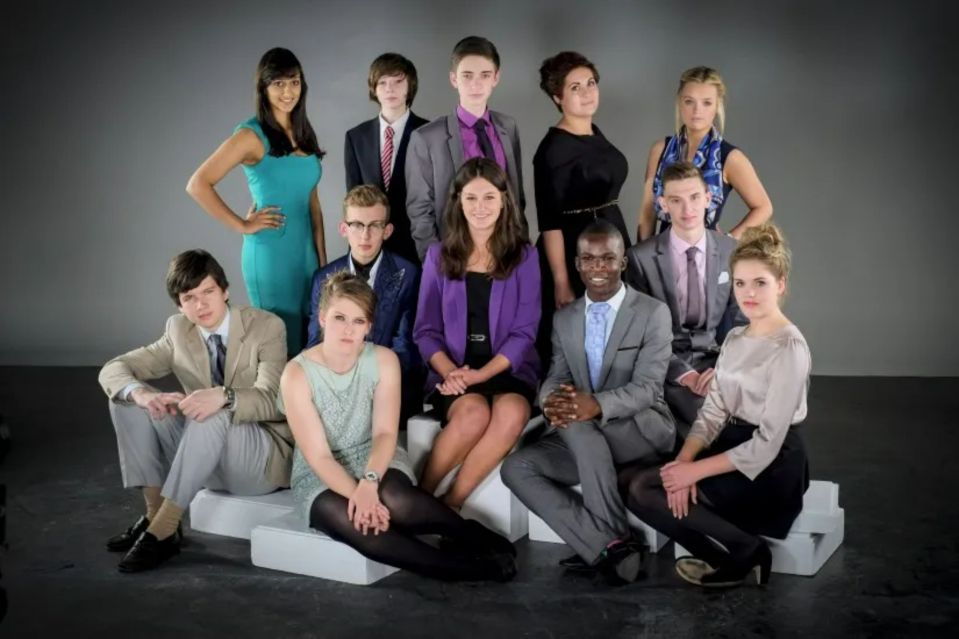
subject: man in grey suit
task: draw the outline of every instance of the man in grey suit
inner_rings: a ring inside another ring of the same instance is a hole
[[[107,550],[126,552],[118,567],[123,572],[137,572],[154,568],[179,552],[181,515],[203,486],[242,495],[261,495],[289,485],[293,445],[292,433],[276,405],[280,376],[286,361],[285,325],[277,316],[259,309],[228,306],[228,283],[221,265],[206,251],[193,250],[182,253],[171,262],[167,277],[167,292],[181,311],[167,319],[165,333],[155,342],[112,359],[100,370],[99,381],[109,400],[109,409],[116,433],[124,486],[141,488],[147,513],[125,531],[107,540]],[[173,373],[184,392],[161,392],[148,383]]]
[[[499,80],[500,58],[494,45],[485,38],[470,36],[460,41],[454,48],[451,60],[450,82],[459,93],[459,105],[453,114],[442,116],[412,132],[406,158],[405,170],[407,194],[406,207],[417,252],[422,262],[430,244],[442,238],[443,219],[450,187],[457,171],[466,161],[475,157],[485,157],[494,161],[505,170],[522,211],[525,207],[521,162],[520,140],[515,120],[510,116],[488,109],[487,103]]]
[[[665,397],[674,415],[679,418],[681,435],[685,436],[703,402],[713,376],[721,339],[730,327],[747,323],[735,300],[728,265],[737,241],[721,233],[705,228],[705,214],[709,201],[709,193],[699,169],[687,162],[679,162],[663,170],[664,193],[659,202],[670,213],[671,229],[630,248],[628,254],[629,266],[627,280],[634,288],[667,304],[671,312],[673,334],[672,353],[666,378]]]
[[[543,412],[553,429],[539,441],[512,454],[505,460],[501,473],[504,483],[578,553],[560,564],[564,566],[598,570],[612,583],[634,582],[642,573],[642,550],[631,538],[625,507],[617,488],[617,466],[655,464],[674,447],[675,427],[663,397],[663,381],[670,355],[671,336],[669,310],[664,304],[625,285],[620,276],[626,266],[623,237],[612,224],[600,219],[586,228],[578,238],[575,264],[586,287],[586,296],[556,312],[552,332],[553,355],[550,370],[539,394]],[[582,496],[571,489],[580,483]]]

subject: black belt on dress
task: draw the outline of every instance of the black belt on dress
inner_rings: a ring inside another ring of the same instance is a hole
[[[602,209],[613,206],[618,205],[618,199],[614,199],[604,204],[598,206],[567,210],[561,211],[560,214],[565,215],[574,215],[584,213],[591,213],[595,216],[596,212]]]

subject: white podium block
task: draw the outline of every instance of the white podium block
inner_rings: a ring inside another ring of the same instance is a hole
[[[473,492],[464,503],[460,514],[465,518],[476,520],[514,542],[528,534],[528,510],[510,490],[503,484],[500,474],[500,463]],[[415,473],[420,477],[429,457],[433,441],[440,431],[440,425],[438,421],[426,415],[418,415],[407,422],[407,450]],[[460,467],[456,467],[439,483],[436,494],[443,494],[455,478]],[[530,421],[523,430],[524,435],[542,423],[542,417],[537,417]]]
[[[271,522],[257,526],[251,533],[251,559],[254,566],[358,585],[369,585],[397,571],[397,568],[370,560],[352,548],[308,527],[297,513],[290,513]]]
[[[627,512],[629,525],[634,532],[639,534],[649,547],[650,552],[657,553],[669,540],[664,535],[640,520],[632,512]],[[529,512],[528,532],[530,540],[551,543],[565,543],[563,539],[550,528],[547,523],[533,512]],[[570,488],[581,495],[581,485],[576,485]]]
[[[804,506],[785,539],[781,540],[764,537],[772,553],[772,572],[805,576],[814,576],[840,545],[844,537],[844,510],[838,506],[839,484],[827,481],[811,481],[809,487],[804,495]],[[690,553],[675,543],[675,554],[677,558]]]
[[[251,531],[257,526],[292,512],[294,508],[291,491],[283,489],[263,496],[242,496],[203,488],[190,503],[190,525],[191,529],[207,533],[245,539],[250,539]]]

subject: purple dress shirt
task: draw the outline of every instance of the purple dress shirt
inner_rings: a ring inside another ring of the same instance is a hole
[[[473,127],[479,118],[470,113],[459,104],[456,110],[464,152],[464,161],[477,157],[484,157],[476,134]],[[485,121],[487,135],[493,148],[496,162],[504,171],[507,169],[506,158],[502,143],[490,117],[490,112],[488,108],[481,118]]]
[[[534,346],[541,314],[540,275],[538,253],[534,247],[526,246],[522,261],[505,280],[493,279],[490,297],[489,322],[492,353],[502,355],[510,361],[512,375],[535,391],[539,383],[540,362]],[[440,267],[440,243],[434,243],[429,247],[424,261],[413,333],[413,338],[426,364],[437,351],[444,351],[457,366],[462,366],[465,358],[467,323],[467,299],[465,279],[454,280],[445,276]],[[432,389],[442,378],[430,367],[427,388]]]

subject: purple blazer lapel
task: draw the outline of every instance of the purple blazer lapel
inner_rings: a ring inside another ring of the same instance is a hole
[[[493,279],[491,289],[489,311],[490,343],[495,353],[500,344],[499,326],[504,295],[507,280]]]
[[[466,336],[466,322],[467,316],[465,279],[453,280],[447,278],[445,282],[446,291],[443,296],[445,303],[442,312],[444,323],[444,332],[449,350],[453,360],[459,366],[463,364],[465,358]]]

